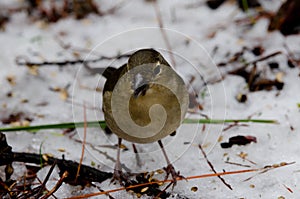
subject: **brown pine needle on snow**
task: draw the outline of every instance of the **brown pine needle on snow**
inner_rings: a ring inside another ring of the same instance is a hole
[[[183,180],[188,180],[205,178],[212,177],[237,174],[245,173],[256,172],[260,171],[260,173],[269,171],[270,170],[282,167],[293,164],[296,162],[292,162],[288,163],[284,162],[283,163],[266,166],[262,168],[252,169],[241,170],[231,171],[216,173],[212,173],[199,175],[195,176],[191,176],[183,178],[177,178],[178,181]],[[96,196],[111,193],[129,189],[133,189],[139,187],[155,184],[158,184],[170,182],[174,181],[171,179],[167,179],[169,180],[165,180],[153,182],[144,183],[130,186],[126,187],[121,187],[119,188],[106,191],[93,193],[83,195],[75,196],[67,198],[65,199],[81,199]]]

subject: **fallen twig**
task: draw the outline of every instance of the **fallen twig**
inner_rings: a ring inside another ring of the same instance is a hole
[[[202,153],[206,161],[212,170],[215,174],[217,173],[212,164],[208,159],[206,154],[204,150],[203,149],[200,144],[198,146]],[[224,183],[226,187],[227,186],[231,191],[232,189],[231,185],[230,185],[224,180],[225,179],[220,176],[220,175],[216,176],[223,182],[223,185]]]
[[[153,2],[156,14],[156,15],[160,29],[162,35],[168,50],[170,55],[171,61],[171,63],[175,68],[176,64],[174,56],[172,52],[171,44],[170,43],[168,37],[164,28],[164,27],[161,15],[157,1],[155,1]]]
[[[159,184],[163,183],[172,182],[173,179],[169,179],[167,180],[159,181],[143,183],[144,184],[139,184],[126,187],[122,187],[115,189],[110,190],[102,192],[92,193],[79,196],[75,196],[67,198],[65,199],[80,199],[85,198],[102,195],[104,194],[116,192],[128,189],[132,189],[135,188],[149,185],[154,184]],[[265,166],[264,168],[252,169],[240,170],[234,171],[230,171],[218,173],[202,174],[204,175],[191,176],[183,178],[177,178],[178,181],[183,180],[199,179],[203,178],[214,177],[218,176],[229,175],[254,172],[265,170],[266,170]],[[286,163],[276,167],[277,168],[293,164],[295,163],[293,162],[289,163]],[[268,168],[269,170],[273,168],[272,166]]]
[[[236,71],[240,71],[243,70],[249,66],[250,65],[256,64],[256,63],[270,58],[276,56],[280,54],[282,54],[282,52],[281,51],[277,51],[275,52],[270,54],[259,58],[257,59],[246,63],[236,69],[233,70],[228,73],[230,74],[234,74],[238,72]]]
[[[79,164],[76,162],[64,159],[64,155],[62,159],[47,156],[45,153],[42,157],[42,164],[43,166],[56,164],[60,170],[60,175],[61,177],[66,170],[69,174],[67,178],[63,181],[70,184],[82,185],[83,186],[92,182],[102,182],[107,179],[112,177],[112,173],[100,171],[96,169],[86,165],[81,165],[80,172],[76,182],[75,180]],[[0,166],[11,164],[13,162],[33,163],[34,164],[40,165],[41,158],[41,154],[26,153],[12,152],[11,147],[7,143],[5,135],[0,131]]]
[[[57,191],[64,181],[68,176],[68,171],[65,171],[59,180],[53,188],[46,194],[42,197],[40,198],[42,199],[46,199],[51,196],[51,195]]]
[[[28,61],[27,58],[20,56],[16,57],[16,59],[15,61],[17,65],[22,66],[39,66],[37,67],[46,66],[56,65],[58,66],[71,65],[87,63],[91,63],[98,62],[104,60],[108,60],[125,58],[131,56],[128,54],[121,54],[123,55],[110,56],[112,57],[106,56],[100,56],[99,58],[91,59],[80,59],[74,60],[56,61],[52,61],[36,62]]]
[[[83,106],[84,112],[83,110],[84,114],[84,134],[82,144],[82,151],[79,164],[78,167],[75,179],[75,182],[77,182],[78,177],[80,173],[80,168],[82,164],[85,150],[86,138],[87,129],[86,118],[86,107],[84,102]]]

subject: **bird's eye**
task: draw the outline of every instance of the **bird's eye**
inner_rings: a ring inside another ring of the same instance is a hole
[[[153,75],[157,75],[161,72],[161,68],[160,65],[157,65],[154,69],[153,73],[155,74]]]

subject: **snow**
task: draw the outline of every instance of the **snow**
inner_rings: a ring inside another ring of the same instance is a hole
[[[87,104],[87,120],[100,120],[104,118],[101,110],[102,94],[95,88],[102,88],[105,80],[99,75],[91,75],[82,65],[44,66],[38,69],[38,75],[32,75],[26,67],[16,65],[15,58],[20,55],[33,62],[73,60],[77,58],[72,51],[63,49],[58,43],[58,39],[78,49],[79,57],[86,60],[94,58],[98,55],[112,56],[122,53],[134,52],[138,48],[154,48],[159,50],[170,63],[171,58],[160,30],[153,5],[145,1],[132,0],[121,2],[124,4],[115,13],[102,16],[89,15],[86,19],[76,20],[70,17],[51,24],[45,24],[41,21],[33,22],[23,13],[16,13],[6,26],[6,30],[0,33],[1,52],[0,57],[0,107],[0,114],[2,119],[12,113],[23,112],[33,118],[31,125],[78,121],[83,121],[83,103]],[[217,171],[233,171],[247,168],[224,163],[227,158],[231,161],[249,165],[253,168],[259,168],[281,162],[296,162],[295,164],[258,175],[248,181],[243,181],[255,173],[223,176],[234,189],[230,191],[217,177],[180,181],[174,189],[170,198],[255,198],[277,198],[281,196],[288,198],[300,198],[300,193],[298,185],[300,177],[299,169],[300,111],[296,104],[300,102],[299,84],[300,86],[299,68],[290,69],[287,65],[285,55],[280,55],[259,64],[258,67],[266,67],[267,61],[277,61],[284,75],[283,80],[285,84],[282,91],[261,91],[248,94],[248,101],[244,104],[238,103],[235,98],[238,93],[247,91],[246,84],[241,77],[227,75],[223,82],[208,86],[203,100],[204,113],[215,119],[231,118],[242,119],[251,116],[257,119],[276,119],[279,124],[259,124],[251,123],[246,127],[235,127],[222,133],[222,125],[209,125],[202,131],[203,125],[182,124],[175,137],[169,137],[163,140],[170,159],[183,176],[189,176],[212,173],[198,147],[199,144],[203,145],[209,159]],[[241,13],[235,5],[227,3],[217,10],[212,11],[204,5],[186,7],[199,1],[158,1],[164,27],[174,53],[176,65],[174,67],[187,83],[193,74],[196,78],[194,88],[197,93],[203,84],[202,77],[206,81],[220,77],[221,72],[215,64],[223,61],[226,53],[234,54],[246,46],[250,48],[261,44],[266,50],[265,55],[279,50],[286,53],[285,44],[299,57],[300,35],[284,37],[279,32],[267,33],[268,20],[260,19],[252,28],[235,24],[233,20],[247,17],[250,13]],[[61,130],[48,130],[35,133],[23,132],[5,133],[8,141],[14,151],[39,153],[39,149],[42,142],[42,151],[60,157],[63,153],[57,150],[64,147],[66,159],[80,161],[81,145],[73,141],[66,136],[61,136]],[[137,145],[142,161],[142,167],[136,166],[135,157],[130,142],[123,142],[130,149],[121,153],[121,161],[134,172],[153,171],[166,166],[161,152],[157,143],[141,145]],[[114,145],[118,142],[115,135],[108,136],[99,128],[88,129],[87,142],[115,159],[117,150],[102,145]],[[88,145],[83,162],[89,166],[92,161],[103,170],[112,171],[114,163]],[[251,135],[257,137],[258,142],[243,146],[234,146],[228,149],[222,149],[218,141],[222,134],[224,142],[234,135]],[[90,187],[83,190],[79,187],[64,185],[55,195],[65,197],[98,191],[98,189]],[[92,67],[119,66],[127,59],[91,63]],[[63,88],[67,86],[70,96],[67,101],[62,100],[57,92],[51,92],[49,88]],[[110,194],[116,198],[135,198],[135,196],[123,191]],[[280,6],[279,1],[268,1],[267,7],[274,12]],[[104,191],[119,187],[105,182],[99,185]],[[236,156],[242,152],[247,153],[247,159],[256,162],[256,166]],[[115,5],[106,1],[99,1],[101,10]],[[15,77],[16,85],[9,84],[5,78],[11,74]],[[58,176],[53,176],[50,180],[49,189],[54,185]],[[76,138],[82,138],[83,129],[77,129]],[[44,168],[38,175],[45,176],[49,168]],[[11,5],[8,0],[0,3],[3,7]],[[219,50],[212,56],[213,48],[217,45]],[[247,55],[248,62],[256,58],[252,55]],[[198,192],[191,191],[192,186],[198,186]],[[216,31],[216,35],[211,39],[207,36]],[[84,53],[79,49],[85,49],[93,53]],[[7,92],[13,92],[12,98],[7,96]],[[21,103],[22,99],[28,99],[28,103]],[[285,186],[292,189],[293,193],[289,192]],[[94,198],[107,198],[107,196],[98,196]],[[186,117],[196,117],[189,113]],[[46,102],[45,106],[39,105]],[[294,130],[289,129],[292,125]]]

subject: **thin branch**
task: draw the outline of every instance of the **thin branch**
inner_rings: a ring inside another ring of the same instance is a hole
[[[68,177],[69,173],[66,171],[65,171],[59,180],[56,184],[48,193],[44,195],[41,199],[46,199],[55,193],[59,188],[67,177]]]
[[[65,182],[70,184],[74,184],[75,182],[74,181],[76,176],[77,170],[79,164],[76,162],[68,160],[50,157],[45,158],[43,155],[43,166],[55,164],[53,163],[56,162],[61,174],[65,171],[68,171],[70,175],[68,177]],[[80,181],[76,183],[79,184],[83,184],[83,185],[88,182],[100,182],[100,183],[112,177],[112,173],[108,172],[104,172],[96,169],[92,167],[85,165],[81,165],[80,174],[77,181]],[[7,152],[3,152],[5,153],[1,153],[0,160],[0,166],[6,165],[13,162],[20,162],[27,163],[40,164],[40,155],[38,154],[27,153]]]
[[[84,120],[84,134],[82,144],[82,151],[79,164],[78,167],[77,174],[76,172],[75,182],[77,182],[78,177],[80,173],[80,168],[82,164],[85,150],[86,138],[87,127],[86,116],[86,107],[84,102],[83,104]]]
[[[176,65],[175,59],[173,54],[172,51],[171,45],[168,39],[168,37],[164,28],[164,27],[161,15],[157,1],[154,1],[153,4],[155,9],[156,15],[160,29],[162,35],[168,50],[170,55],[171,61],[172,66],[175,67]]]
[[[223,133],[224,132],[234,127],[239,127],[244,126],[242,127],[247,127],[250,125],[244,124],[234,123],[227,126],[227,127],[223,129]]]
[[[110,56],[112,57],[106,56],[100,56],[99,58],[93,59],[80,59],[74,60],[56,61],[50,61],[38,62],[34,62],[27,60],[28,59],[22,56],[18,56],[15,61],[17,65],[22,66],[39,66],[37,67],[46,66],[56,65],[58,66],[71,65],[87,63],[93,63],[98,62],[104,60],[109,60],[116,59],[127,58],[131,55],[129,54],[121,54],[123,55]]]
[[[165,192],[166,192],[167,189],[173,184],[175,183],[171,182],[167,185],[167,186],[154,197],[154,199],[160,199],[160,196]]]
[[[225,161],[225,163],[239,166],[246,167],[250,168],[252,166],[243,164],[227,161]]]
[[[215,174],[217,173],[212,164],[208,159],[206,154],[204,150],[203,149],[200,144],[198,145],[203,155],[206,160],[206,161],[212,170]],[[225,186],[227,186],[231,191],[232,189],[231,185],[229,185],[220,175],[216,176],[222,181]]]
[[[229,72],[229,74],[233,73],[234,74],[238,71],[243,70],[249,66],[250,65],[256,64],[258,62],[263,61],[272,57],[276,56],[280,54],[282,54],[282,52],[281,51],[277,51],[275,52],[270,54],[257,59],[246,63],[236,69],[233,70]]]
[[[54,164],[53,163],[50,169],[47,174],[47,175],[44,180],[40,187],[41,187],[41,188],[37,195],[40,196],[41,193],[42,195],[42,193],[45,189],[46,188],[46,184],[48,181],[55,167],[56,163],[55,161]]]
[[[283,163],[270,165],[263,167],[265,168],[260,169],[260,172],[244,180],[244,181],[248,181],[255,177],[256,176],[257,176],[261,174],[265,173],[271,170],[284,166],[294,164],[295,162],[288,163],[284,162],[281,162]]]
[[[257,165],[255,162],[250,160],[243,156],[242,157],[239,153],[239,155],[235,155],[240,158],[241,158],[241,159],[246,161],[254,165]],[[242,153],[242,152],[241,151],[241,153]]]

